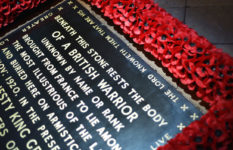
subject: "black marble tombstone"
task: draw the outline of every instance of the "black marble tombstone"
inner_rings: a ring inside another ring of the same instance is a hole
[[[64,2],[29,22],[1,39],[0,65],[0,141],[2,149],[31,149],[36,150],[45,149],[60,150],[58,149],[91,150],[132,150],[153,149],[164,144],[192,122],[200,117],[202,113],[156,71],[149,66],[145,61],[127,46],[126,42],[113,33],[104,23],[91,14],[88,9],[81,4],[73,0]]]

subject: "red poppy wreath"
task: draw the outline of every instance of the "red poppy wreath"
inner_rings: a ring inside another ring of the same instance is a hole
[[[184,128],[182,132],[168,142],[165,146],[159,147],[159,150],[168,149],[176,149],[180,150],[185,149],[209,149],[213,150],[218,149],[225,150],[233,148],[233,92],[233,61],[232,57],[218,49],[205,38],[197,34],[194,30],[189,28],[184,24],[161,8],[151,0],[87,0],[93,5],[100,9],[104,15],[112,20],[114,24],[120,27],[125,34],[130,36],[136,44],[144,45],[144,50],[151,53],[157,59],[162,63],[163,67],[167,68],[169,72],[191,91],[195,91],[196,95],[211,106],[207,113],[201,119],[191,123],[188,127]],[[15,17],[24,10],[32,8],[47,0],[2,0],[0,3],[0,28],[12,22]]]

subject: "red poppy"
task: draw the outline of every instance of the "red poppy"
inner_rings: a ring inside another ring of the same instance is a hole
[[[167,68],[173,75],[173,77],[178,78],[182,84],[186,85],[189,90],[195,91],[197,96],[212,106],[207,113],[199,120],[192,123],[166,145],[158,149],[180,149],[205,149],[209,148],[216,149],[228,149],[233,140],[233,67],[233,59],[229,55],[224,53],[213,45],[205,38],[197,34],[194,30],[189,28],[177,19],[173,17],[162,8],[155,4],[153,0],[87,0],[100,9],[103,14],[113,20],[114,24],[119,25],[125,34],[129,35],[136,44],[144,45],[144,50],[152,54],[155,58],[159,60],[163,66]],[[13,1],[4,0],[0,2],[0,28],[5,25],[10,24],[17,15],[23,11],[34,7],[47,0],[18,0],[19,4]]]

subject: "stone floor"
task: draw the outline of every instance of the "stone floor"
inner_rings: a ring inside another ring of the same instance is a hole
[[[233,0],[153,0],[156,2],[162,7],[164,8],[175,17],[182,21],[190,27],[197,31],[201,35],[207,38],[208,40],[219,48],[221,48],[226,52],[233,56]]]

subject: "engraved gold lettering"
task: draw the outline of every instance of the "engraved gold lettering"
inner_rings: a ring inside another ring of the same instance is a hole
[[[5,74],[8,74],[8,70],[7,70],[5,65],[0,58],[0,74],[1,72],[2,76],[5,76]]]
[[[17,101],[19,101],[21,106],[24,107],[25,107],[29,102],[25,96],[21,98]]]
[[[105,69],[108,65],[109,67],[109,63],[105,60],[102,58],[102,56],[97,53],[99,52],[97,52],[92,48],[88,50],[87,53],[90,54],[90,55],[94,60],[95,61],[101,66],[101,68]]]
[[[15,59],[10,62],[10,63],[20,78],[22,80],[26,80],[28,77],[27,73],[26,73],[20,64],[20,63]]]
[[[35,62],[31,59],[30,55],[25,51],[24,51],[20,53],[20,55],[26,63],[30,69],[32,66],[35,66]]]
[[[88,15],[84,20],[89,24],[92,25],[95,23]]]
[[[77,72],[71,65],[70,65],[66,67],[65,70],[66,71],[70,74],[69,75],[73,74]]]
[[[44,112],[45,111],[50,108],[50,106],[46,101],[44,98],[42,98],[38,100],[38,104],[41,108]]]
[[[7,111],[15,109],[15,107],[12,102],[12,101],[6,92],[4,88],[0,85],[0,102],[2,106],[5,106],[5,109],[3,110]]]
[[[40,121],[40,117],[39,116],[32,106],[25,112],[29,115],[29,117],[34,125],[36,123],[39,121]]]
[[[144,101],[144,98],[140,95],[138,93],[133,87],[130,92],[127,94],[131,96],[131,97],[136,103],[137,104],[139,105],[140,104]]]
[[[81,17],[84,17],[86,15],[84,11],[83,10],[79,10],[78,13]]]
[[[85,82],[87,81],[85,81],[79,76],[78,76],[74,78],[75,83],[76,83],[85,94],[85,95],[89,95],[89,94],[93,93],[93,89]]]
[[[122,148],[119,143],[117,143],[116,139],[112,137],[112,135],[108,132],[110,131],[106,131],[105,127],[100,127],[102,128],[99,128],[96,130],[97,132],[100,136],[106,143],[108,147],[109,147],[113,150],[122,150]]]
[[[121,85],[119,86],[123,89],[126,89],[129,85],[129,83],[123,78],[122,78],[120,74],[115,70],[113,69],[115,68],[111,67],[110,68],[106,70],[106,74],[107,72],[111,78],[115,81],[116,81],[118,85]]]
[[[69,25],[69,24],[62,16],[58,15],[57,16],[53,18],[62,26],[64,30],[68,32],[71,36],[73,36],[77,34],[77,32],[74,28]]]
[[[77,49],[74,49],[68,53],[72,58],[85,73],[86,74],[93,80],[97,78],[100,75],[94,67],[92,66],[91,65],[82,55],[83,54],[79,53]]]
[[[113,47],[117,49],[120,45],[118,43],[115,39],[108,35],[104,38],[113,46]]]
[[[71,112],[67,112],[66,115],[66,117],[69,121],[70,123],[74,123],[79,121],[78,117],[76,117],[74,113],[70,111]]]
[[[9,118],[13,124],[14,126],[17,130],[17,132],[19,132],[21,138],[26,138],[31,132],[32,131],[28,128],[23,119],[19,113],[20,112],[15,112],[15,113],[9,116]]]
[[[52,37],[55,38],[56,41],[61,41],[59,40],[65,39],[65,36],[60,33],[62,32],[58,31],[56,31],[52,33]]]
[[[25,85],[26,86],[28,90],[31,94],[33,97],[34,98],[39,97],[37,96],[41,95],[40,91],[38,89],[32,81],[33,80],[30,80],[26,82]]]
[[[40,135],[44,141],[51,150],[59,150],[61,149],[59,145],[57,143],[52,134],[51,135],[48,129],[47,129],[45,125],[42,125],[36,129],[38,130],[36,131],[40,132]]]
[[[66,82],[64,77],[60,74],[57,75],[53,78],[56,79],[57,83],[61,86],[63,90],[71,100],[72,101],[74,101],[78,99],[79,97],[79,96],[76,92],[68,83],[69,82]]]
[[[9,132],[8,128],[7,128],[5,123],[3,119],[0,117],[0,137],[2,137],[6,136]]]
[[[166,121],[165,120],[162,116],[161,114],[157,113],[158,112],[154,109],[150,107],[152,106],[149,104],[145,105],[142,109],[145,113],[146,112],[149,117],[152,118],[152,119],[156,124],[157,122],[159,127],[166,125],[168,125],[168,122]]]
[[[103,105],[104,107],[104,102],[99,98],[101,97],[95,96],[94,96],[91,101],[92,101],[92,103],[96,105],[94,106],[98,109],[100,109]]]
[[[67,43],[60,46],[64,48],[64,50],[67,50],[71,45],[71,43]]]
[[[29,150],[42,150],[42,149],[38,144],[37,140],[35,139],[30,139],[26,144],[26,148]]]
[[[93,25],[93,28],[102,36],[104,36],[106,33],[100,26],[96,24],[97,25]]]
[[[115,116],[112,112],[111,114],[111,110],[109,108],[105,109],[102,113],[103,115],[108,121],[117,132],[120,132],[120,130],[125,128],[125,125],[116,117]]]
[[[85,49],[89,47],[89,43],[80,35],[74,40],[84,49]]]
[[[162,83],[161,84],[161,80],[160,82],[153,74],[149,74],[148,77],[148,78],[154,85],[160,89],[162,89],[166,86]]]
[[[96,116],[95,117],[93,113],[90,113],[90,114],[86,116],[87,121],[88,120],[92,127],[94,127],[101,122],[99,120]]]
[[[166,92],[163,93],[175,103],[177,102],[178,99],[179,101],[179,97],[176,96],[172,91],[168,89]]]
[[[147,70],[147,68],[142,64],[134,57],[127,51],[125,49],[121,49],[120,52],[120,54],[121,52],[123,56],[128,60],[129,60],[130,63],[138,69],[141,73],[145,73]]]
[[[8,60],[13,58],[13,55],[11,51],[7,48],[2,48],[4,49],[1,49],[3,53]]]
[[[120,96],[119,95],[117,91],[112,91],[113,89],[111,85],[107,83],[103,78],[98,84],[97,86],[98,86],[103,93],[105,93],[105,94],[109,99],[121,113],[122,115],[127,116],[127,120],[131,123],[137,119],[138,117],[138,113],[133,111],[133,109],[130,105],[129,106],[125,100],[124,102],[124,99]]]
[[[41,61],[46,68],[50,73],[50,74],[54,76],[54,75],[58,73],[58,70],[57,69],[51,62],[48,58],[43,58],[45,59],[41,59],[43,60]]]
[[[36,68],[33,72],[35,76],[39,81],[49,95],[59,108],[60,110],[64,110],[68,105],[67,104],[63,98],[61,96],[56,90],[54,87],[49,81],[43,74],[39,68]],[[42,99],[41,106],[45,107],[44,108],[45,111],[49,106],[48,107],[46,102],[45,104],[45,100],[44,102],[42,98],[41,101]]]
[[[87,130],[82,123],[81,125],[80,123],[79,127],[76,128],[76,130],[79,134],[83,140],[85,142],[86,142],[91,139],[92,139],[92,136]]]
[[[61,122],[54,112],[47,114],[47,116],[51,123],[59,134],[60,136],[69,148],[70,149],[78,149],[79,147],[79,146],[76,142],[75,144],[75,140],[66,128]]]
[[[154,144],[150,146],[151,150],[155,150],[160,146],[166,144],[166,141],[170,140],[172,137],[168,134],[170,133],[165,133],[161,138],[154,142]]]
[[[6,145],[6,149],[9,150],[19,150],[19,148],[17,146],[15,141],[13,140],[11,140],[7,142]]]
[[[41,50],[35,43],[28,34],[24,35],[22,38],[24,41],[32,50],[37,57],[40,58],[46,55],[41,51]]]
[[[17,52],[18,51],[19,51],[23,49],[23,47],[19,41],[17,39],[13,44],[13,45]]]

